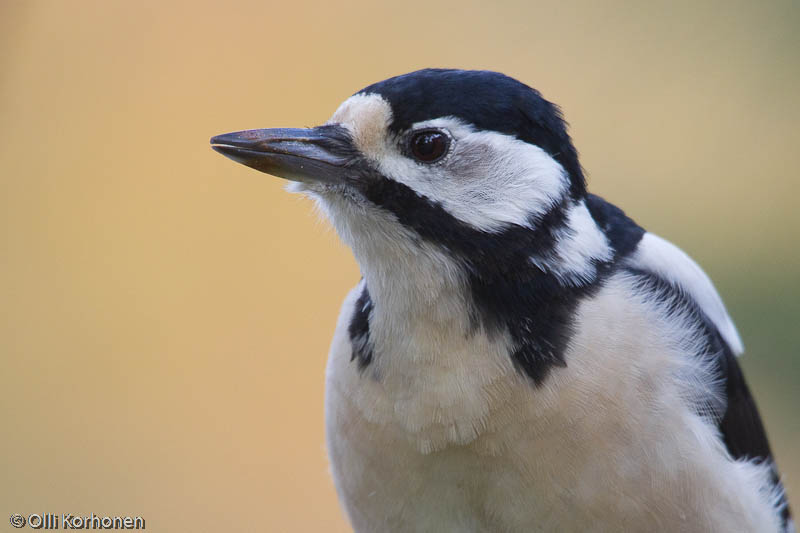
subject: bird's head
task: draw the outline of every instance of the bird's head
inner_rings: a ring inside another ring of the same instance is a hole
[[[410,251],[409,258],[445,254],[469,270],[490,273],[529,259],[530,252],[539,250],[545,258],[558,239],[554,232],[565,225],[569,208],[585,196],[585,182],[577,156],[558,108],[525,84],[496,72],[429,69],[394,77],[369,86],[347,99],[324,125],[308,129],[268,129],[244,131],[217,136],[210,140],[214,149],[239,163],[293,181],[291,189],[315,196],[330,217],[343,239],[353,248],[363,268],[377,255],[386,255],[388,249]],[[393,261],[414,261],[398,253]]]

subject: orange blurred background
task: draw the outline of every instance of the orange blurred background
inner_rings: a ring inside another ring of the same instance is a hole
[[[497,69],[532,85],[563,107],[593,190],[614,201],[645,226],[680,245],[704,266],[724,296],[749,351],[742,361],[763,414],[790,496],[800,495],[800,372],[798,368],[800,280],[798,192],[800,101],[800,5],[796,2],[509,2],[493,5],[483,2],[161,2],[1,0],[0,11],[0,367],[4,432],[0,444],[0,512],[142,515],[151,531],[348,531],[328,475],[323,435],[323,382],[326,353],[342,297],[359,278],[358,266],[306,200],[283,192],[282,181],[235,164],[209,149],[210,136],[243,128],[320,125],[349,94],[374,81],[426,66]]]

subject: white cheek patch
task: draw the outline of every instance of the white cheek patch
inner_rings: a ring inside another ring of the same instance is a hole
[[[377,94],[356,94],[342,103],[327,123],[332,124],[338,124],[348,129],[352,137],[354,145],[366,158],[376,160],[383,156],[387,147],[388,128],[392,120],[392,112],[389,103]]]
[[[528,227],[562,199],[569,185],[568,177],[562,166],[541,148],[501,133],[476,130],[455,118],[447,117],[415,124],[414,129],[434,127],[447,129],[454,139],[451,151],[442,161],[431,164],[422,164],[401,153],[397,147],[386,146],[386,150],[378,163],[381,174],[406,185],[421,195],[439,204],[452,215],[473,227],[487,232],[498,232],[511,225]]]

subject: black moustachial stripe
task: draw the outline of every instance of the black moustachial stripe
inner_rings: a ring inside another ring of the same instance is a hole
[[[352,350],[351,361],[356,361],[359,369],[363,370],[370,364],[373,358],[373,349],[370,341],[369,318],[372,311],[373,304],[367,287],[365,283],[363,289],[356,303],[354,312],[349,325],[348,331],[352,346]]]
[[[566,124],[558,107],[543,98],[539,92],[508,76],[495,72],[446,69],[426,69],[391,78],[366,87],[358,94],[378,94],[390,103],[393,114],[393,121],[389,128],[396,133],[406,131],[415,123],[441,117],[456,117],[480,129],[507,134],[539,147],[560,163],[570,177],[570,196],[578,200],[586,191],[585,179],[574,147],[567,132]]]
[[[438,204],[420,195],[405,185],[376,175],[360,177],[356,182],[363,195],[374,204],[394,213],[400,223],[411,229],[423,239],[446,249],[463,265],[467,273],[476,323],[494,335],[508,330],[515,344],[511,356],[517,368],[538,384],[542,383],[552,367],[566,365],[564,354],[573,332],[575,309],[582,299],[594,293],[615,266],[618,259],[632,250],[644,231],[640,229],[614,234],[610,242],[620,248],[608,262],[596,261],[596,278],[567,284],[551,272],[541,270],[529,260],[533,252],[545,255],[556,246],[558,232],[566,226],[568,210],[577,203],[566,196],[546,213],[532,221],[531,227],[511,226],[498,234],[481,231],[457,219]],[[626,221],[634,228],[639,228],[618,209],[610,207],[597,197],[592,197],[593,210],[609,225]],[[360,339],[353,332],[363,331],[364,314],[359,303],[351,323],[351,338]],[[360,361],[372,361],[355,355]]]
[[[716,368],[719,381],[723,384],[724,403],[713,412],[699,412],[704,416],[711,416],[716,422],[727,450],[734,459],[749,459],[770,463],[772,482],[783,491],[763,423],[735,356],[715,325],[689,295],[679,287],[649,271],[628,267],[627,271],[635,277],[640,286],[668,315],[687,314],[698,325],[705,341],[702,351],[695,356],[711,361]],[[784,493],[781,504],[783,524],[786,528],[791,516],[789,506]]]

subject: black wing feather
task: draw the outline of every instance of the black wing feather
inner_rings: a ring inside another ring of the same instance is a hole
[[[768,463],[771,468],[772,481],[782,491],[781,515],[784,528],[788,529],[791,514],[764,427],[754,399],[745,380],[743,373],[730,347],[724,340],[718,329],[691,297],[679,287],[660,278],[652,273],[634,269],[628,270],[649,285],[657,299],[665,304],[689,313],[700,321],[706,341],[706,347],[697,357],[712,356],[717,367],[720,379],[723,384],[726,403],[724,413],[720,413],[718,428],[728,451],[734,459],[745,459]]]
[[[681,311],[690,313],[698,321],[706,340],[706,346],[697,357],[712,357],[717,367],[720,380],[723,384],[726,403],[723,412],[717,414],[719,432],[727,449],[733,459],[748,459],[771,464],[773,483],[782,490],[782,516],[784,528],[788,530],[791,517],[790,510],[782,487],[763,423],[742,371],[730,346],[726,343],[718,329],[692,297],[679,286],[664,279],[652,272],[630,266],[625,269],[637,279],[669,313]],[[587,195],[587,205],[594,218],[616,250],[624,250],[627,257],[639,243],[644,232],[639,226],[616,207],[596,195]]]

